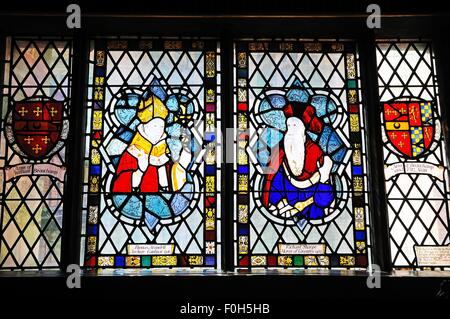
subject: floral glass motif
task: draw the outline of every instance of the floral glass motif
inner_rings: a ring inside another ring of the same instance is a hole
[[[367,176],[364,115],[360,99],[360,85],[357,50],[354,42],[308,41],[287,40],[283,41],[242,41],[235,43],[235,114],[236,130],[235,201],[237,206],[235,212],[235,267],[349,267],[366,268],[370,262],[370,251]]]
[[[219,53],[217,43],[213,41],[148,39],[106,40],[92,40],[89,89],[91,93],[88,103],[86,138],[82,251],[82,264],[89,267],[220,267],[220,244],[217,233],[220,228],[219,164],[217,163],[216,126],[220,126]]]
[[[3,106],[1,117],[0,159],[1,167],[0,184],[1,192],[0,268],[20,269],[29,268],[59,268],[61,252],[61,234],[63,210],[63,191],[65,179],[66,143],[69,127],[68,121],[70,98],[72,48],[70,40],[56,40],[32,39],[9,37],[6,43]]]
[[[380,115],[382,123],[382,132],[386,187],[392,263],[394,267],[418,267],[427,265],[419,264],[417,258],[417,249],[425,249],[422,247],[442,247],[449,244],[449,193],[448,164],[445,154],[445,146],[442,134],[438,89],[436,81],[435,64],[431,43],[424,41],[396,41],[378,41],[377,46],[378,80],[380,100]],[[434,263],[427,266],[440,266]]]

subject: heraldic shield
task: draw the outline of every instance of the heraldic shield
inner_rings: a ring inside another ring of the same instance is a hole
[[[28,156],[33,159],[37,159],[47,156],[56,145],[60,138],[63,124],[63,103],[56,101],[22,101],[15,103],[13,110],[13,121],[12,125],[16,141],[21,150]]]
[[[415,158],[425,153],[430,147],[434,138],[435,130],[435,124],[433,107],[433,103],[429,101],[392,101],[394,102],[384,103],[383,107],[383,111],[386,134],[389,141],[395,149],[408,158]]]

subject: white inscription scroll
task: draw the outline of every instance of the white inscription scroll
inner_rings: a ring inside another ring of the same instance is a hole
[[[13,166],[7,167],[5,169],[5,181],[8,181],[16,177],[32,175],[48,175],[52,176],[56,178],[60,181],[64,181],[65,176],[66,172],[66,168],[62,166],[58,166],[53,164],[45,163],[47,164],[21,164]]]
[[[424,267],[428,266],[431,267],[435,266],[436,267],[440,266],[444,267],[446,266],[450,266],[450,245],[446,246],[414,246],[415,250],[417,259],[417,263],[419,267]]]
[[[444,167],[428,163],[418,162],[407,162],[403,163],[397,163],[385,166],[385,176],[387,180],[399,174],[407,173],[414,174],[428,174],[433,176],[437,178],[442,181],[444,178]]]
[[[172,255],[174,250],[174,245],[172,244],[131,244],[127,246],[127,251],[129,255]]]
[[[320,255],[325,254],[325,245],[323,244],[279,244],[279,253],[283,255]]]

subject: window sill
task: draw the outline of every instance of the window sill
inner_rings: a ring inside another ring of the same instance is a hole
[[[132,269],[128,268],[126,269],[111,269],[81,270],[81,277],[85,278],[100,277],[154,277],[162,276],[191,277],[196,276],[221,277],[267,276],[268,277],[279,276],[312,277],[310,276],[329,277],[368,277],[368,272],[360,270],[353,270],[305,269],[275,269],[271,270],[263,269],[253,269],[252,271],[244,269],[232,271],[193,269]],[[441,271],[437,270],[394,270],[390,272],[381,272],[381,277],[392,278],[450,278],[450,270],[445,270]],[[59,270],[31,270],[17,271],[0,270],[0,281],[3,278],[38,278],[61,277],[67,277],[68,274]]]
[[[186,300],[271,300],[276,301],[287,300],[376,300],[399,299],[431,300],[436,298],[442,282],[450,278],[450,271],[397,271],[390,273],[382,273],[380,279],[380,289],[370,289],[367,285],[367,273],[362,271],[306,270],[255,271],[251,272],[241,271],[231,272],[209,271],[141,270],[126,269],[118,270],[81,271],[81,289],[67,289],[67,274],[60,271],[0,271],[0,288],[8,293],[8,298],[17,298],[25,296],[40,298],[51,295],[58,299],[89,299],[94,294],[99,297],[109,299],[145,299],[164,302],[169,299],[182,302]]]

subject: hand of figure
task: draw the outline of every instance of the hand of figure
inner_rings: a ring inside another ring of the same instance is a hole
[[[314,201],[313,197],[310,197],[310,198],[304,201],[300,201],[295,204],[294,206],[297,210],[301,212],[302,211],[307,207],[313,203],[314,203]]]
[[[144,172],[147,170],[148,166],[148,154],[146,154],[143,150],[138,148],[134,145],[132,145],[128,148],[128,152],[134,157],[135,157],[138,162],[138,166],[140,171]]]
[[[132,178],[132,186],[134,187],[138,187],[140,184],[142,179],[143,173],[142,171],[138,170],[134,172],[133,171]]]
[[[148,155],[143,152],[139,154],[138,155],[137,160],[138,158],[138,163],[139,169],[143,172],[145,172],[147,170],[148,166]]]
[[[324,159],[324,163],[322,167],[319,168],[320,178],[320,182],[323,183],[327,183],[330,179],[330,175],[333,164],[333,163],[330,157],[326,156]]]
[[[150,156],[148,161],[150,165],[156,166],[160,166],[165,164],[169,161],[169,157],[165,154],[162,155],[157,157],[155,156]]]

